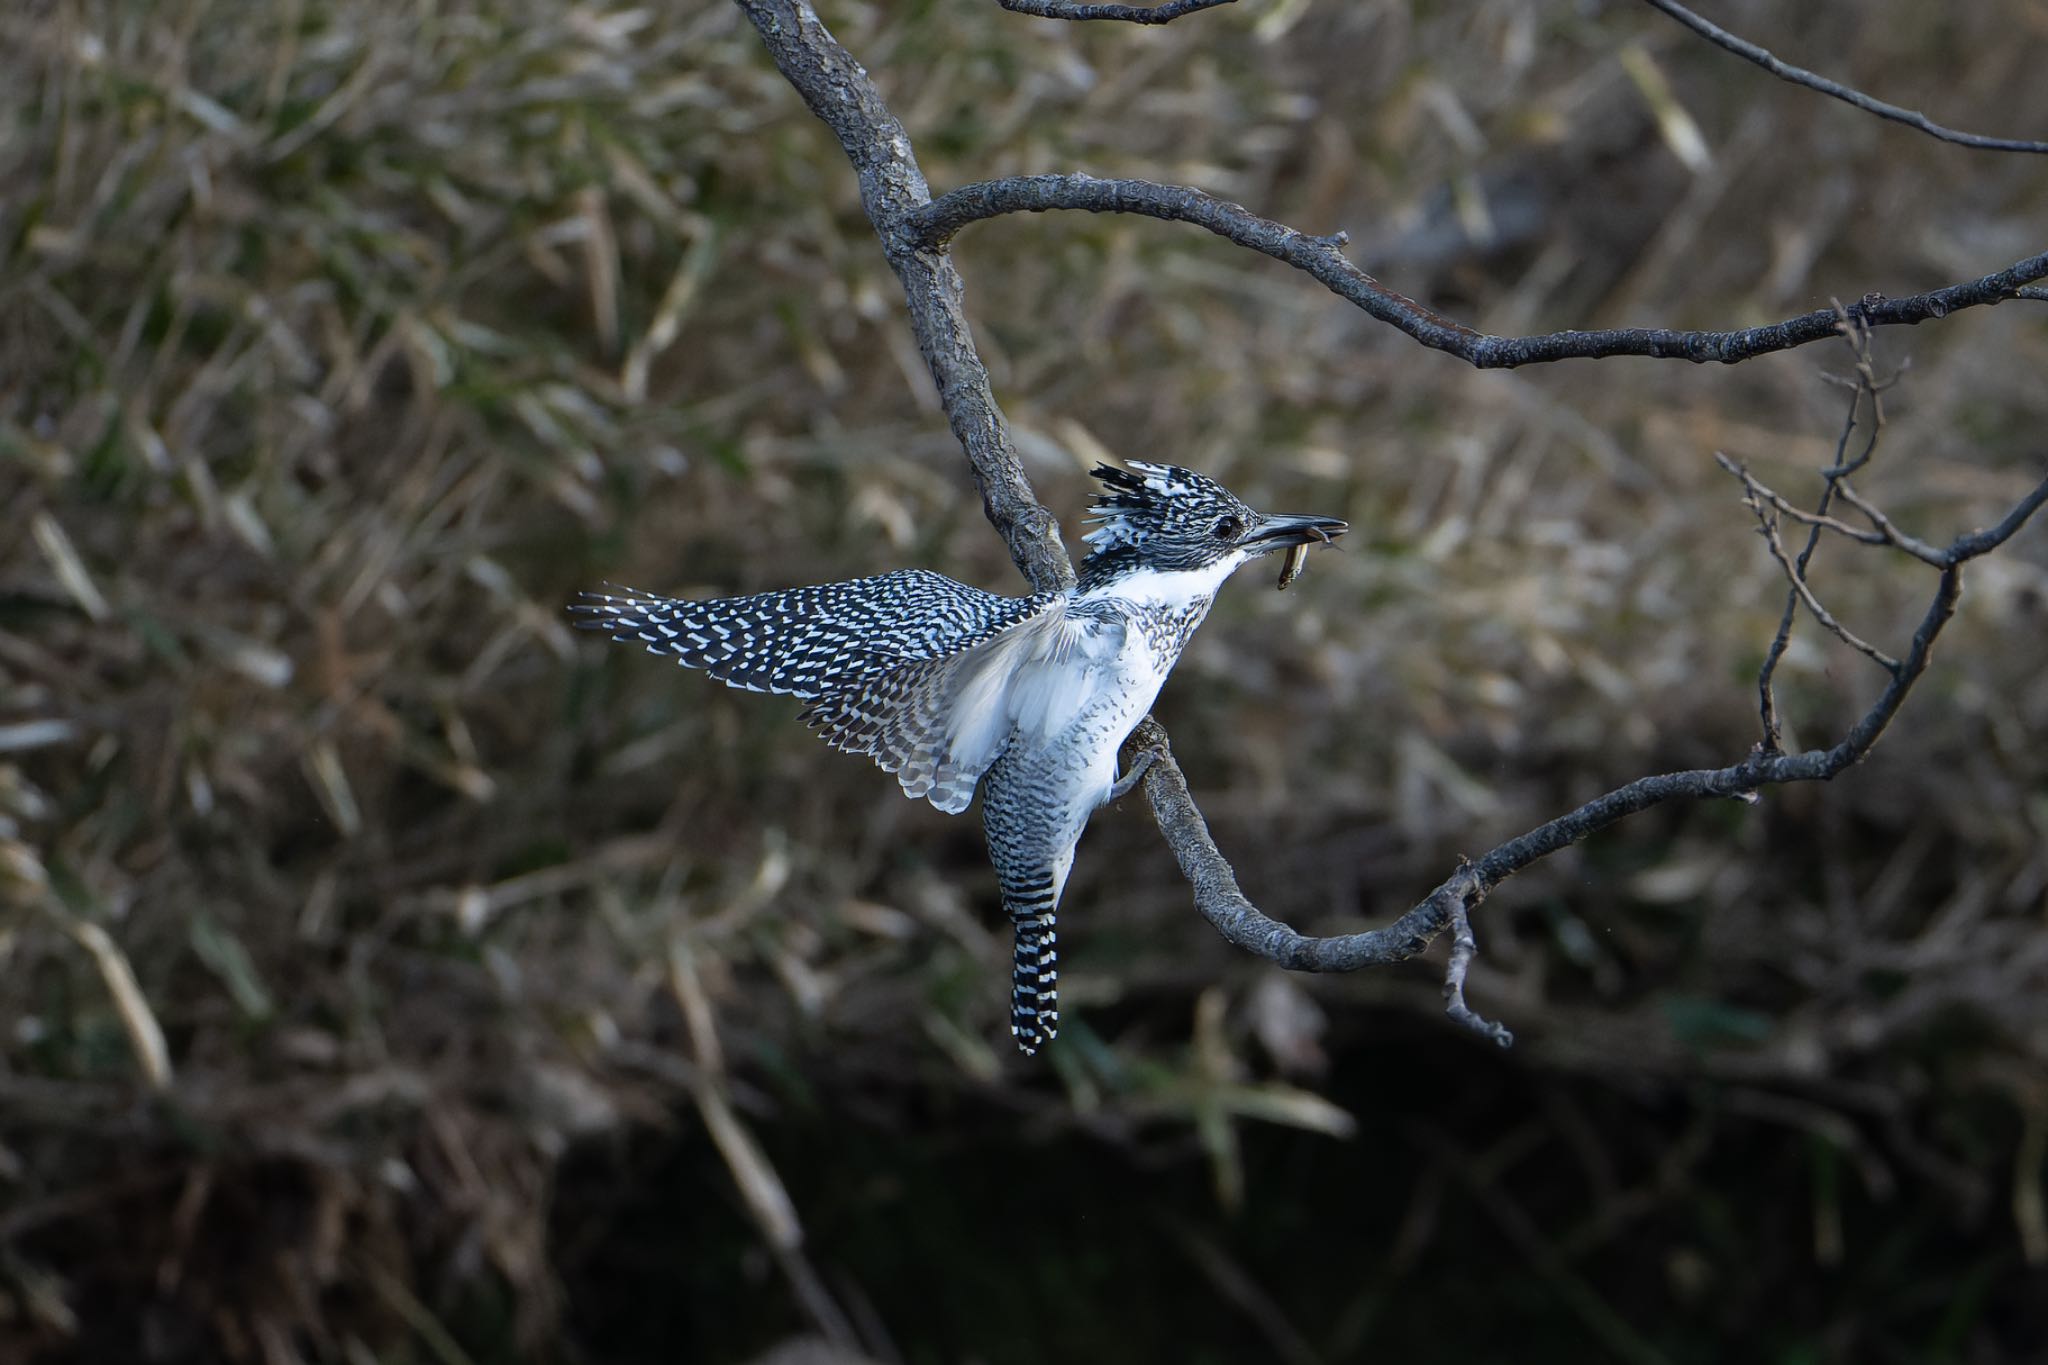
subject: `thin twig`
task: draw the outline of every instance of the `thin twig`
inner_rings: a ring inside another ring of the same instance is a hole
[[[1913,325],[1958,311],[2018,297],[2020,288],[2048,277],[2047,251],[1980,278],[1896,300],[1872,292],[1850,307],[1823,309],[1755,327],[1724,331],[1629,328],[1556,332],[1516,337],[1485,334],[1437,313],[1379,282],[1343,255],[1344,235],[1313,236],[1191,187],[1131,179],[1100,179],[1080,173],[1010,177],[974,183],[944,194],[911,213],[905,226],[923,246],[938,248],[971,223],[1009,214],[1061,210],[1130,214],[1189,223],[1302,270],[1337,295],[1430,348],[1446,352],[1480,368],[1509,368],[1561,360],[1635,356],[1730,364],[1838,336],[1845,315],[1871,327]]]
[[[1779,513],[1803,524],[1830,530],[1857,543],[1875,546],[1898,544],[1879,531],[1859,529],[1833,517],[1820,515],[1802,509],[1754,477],[1748,469],[1718,450],[1713,456],[1723,469],[1740,480],[1748,497],[1767,503]],[[1939,566],[1938,557],[1927,561]]]
[[[1787,552],[1778,533],[1776,519],[1762,504],[1752,501],[1751,505],[1758,517],[1760,531],[1772,556],[1787,577],[1794,592],[1820,624],[1831,633],[1895,675],[1900,666],[1898,661],[1847,629],[1828,610],[1813,591],[1804,574]]]
[[[1071,21],[1113,21],[1147,25],[1164,24],[1189,14],[1231,3],[1236,0],[1166,0],[1152,7],[1113,3],[1074,3],[1070,0],[996,0],[1003,9],[1028,16]]]
[[[921,241],[906,227],[911,214],[930,203],[929,190],[907,134],[863,68],[828,31],[807,0],[735,0],[759,32],[771,59],[813,112],[834,133],[857,173],[865,210],[904,289],[914,336],[935,382],[943,409],[966,454],[989,520],[1003,536],[1020,571],[1040,592],[1072,586],[1074,575],[1056,520],[1035,496],[993,394],[987,368],[978,353],[964,306],[965,285],[947,253]]]
[[[2048,479],[2012,507],[2001,521],[1988,528],[1983,528],[1961,536],[1951,543],[1944,556],[1947,565],[1953,567],[1988,553],[2006,542],[2048,501]]]
[[[1974,149],[2037,154],[2048,153],[2048,142],[1993,137],[1950,129],[1927,118],[1924,114],[1882,101],[1853,88],[1784,61],[1766,49],[1717,26],[1674,0],[1643,1],[1725,50],[1754,63],[1776,77],[1838,99],[1864,111],[1907,126],[1950,143]]]
[[[1839,440],[1834,464],[1822,471],[1831,493],[1839,480],[1864,468],[1874,456],[1885,421],[1883,397],[1894,381],[1877,381],[1871,354],[1872,336],[1868,322],[1850,314],[1837,303],[1838,329],[1856,351],[1856,380],[1849,419]],[[1861,451],[1853,458],[1845,461],[1842,457],[1855,425],[1856,398],[1869,398],[1871,410],[1871,420]]]
[[[1830,466],[1823,470],[1824,488],[1814,516],[1828,517],[1840,480],[1863,467],[1873,458],[1884,423],[1882,394],[1896,379],[1879,382],[1871,356],[1871,326],[1835,301],[1836,332],[1849,343],[1855,358],[1850,400]],[[1782,730],[1775,703],[1774,677],[1789,644],[1807,574],[1824,528],[1811,522],[1806,543],[1787,572],[1791,578],[1780,622],[1758,673],[1757,689],[1764,750],[1773,753],[1782,752]],[[1867,395],[1873,412],[1864,445],[1854,458],[1848,456],[1849,443],[1857,427],[1857,415]]]
[[[1884,513],[1855,490],[1845,478],[1839,481],[1837,485],[1840,496],[1867,519],[1875,529],[1872,533],[1879,542],[1890,545],[1931,565],[1939,567],[1945,565],[1944,551],[1902,531]]]
[[[1767,753],[1782,752],[1782,727],[1775,702],[1775,673],[1788,648],[1797,617],[1799,599],[1796,587],[1788,588],[1779,623],[1759,669],[1757,683],[1758,701],[1763,747]],[[1834,468],[1843,465],[1843,453],[1854,427],[1861,394],[1860,388],[1852,394],[1849,409],[1836,445]],[[1791,574],[1796,579],[1804,574],[1821,532],[1817,526],[1810,532],[1809,541]],[[1826,516],[1833,486],[1829,483],[1816,516]]]
[[[1513,1035],[1505,1026],[1485,1019],[1470,1008],[1465,999],[1465,985],[1470,966],[1477,953],[1476,938],[1471,927],[1468,908],[1461,900],[1452,904],[1453,945],[1443,988],[1447,1015],[1456,1022],[1491,1039],[1504,1048],[1513,1046]]]

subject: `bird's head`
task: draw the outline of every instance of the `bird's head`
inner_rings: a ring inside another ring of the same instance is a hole
[[[1346,522],[1330,517],[1258,513],[1213,479],[1183,467],[1132,461],[1127,469],[1100,463],[1092,473],[1105,486],[1090,509],[1097,526],[1084,537],[1094,548],[1081,571],[1084,588],[1139,570],[1195,574],[1216,584],[1247,561],[1276,550],[1332,541],[1349,530]]]

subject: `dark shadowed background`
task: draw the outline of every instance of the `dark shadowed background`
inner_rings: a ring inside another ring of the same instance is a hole
[[[1349,979],[1294,978],[1232,951],[1201,920],[1139,800],[1098,815],[1066,893],[1064,1034],[1031,1063],[1004,1036],[1008,945],[975,819],[942,817],[805,734],[791,702],[746,695],[568,631],[562,604],[605,579],[683,595],[750,591],[918,565],[1021,592],[948,433],[840,151],[773,71],[737,10],[710,0],[635,9],[526,0],[26,0],[0,16],[0,1359],[96,1362],[743,1361],[817,1337],[886,1361],[2025,1361],[2048,1341],[2048,538],[2037,526],[1980,566],[1932,671],[1872,760],[1828,786],[1655,811],[1510,881],[1482,909],[1473,1001],[1519,1034],[1505,1053],[1441,1020],[1441,958]],[[1722,369],[1629,359],[1480,374],[1374,324],[1297,274],[1184,226],[1064,214],[971,227],[958,245],[979,337],[1034,480],[1074,541],[1094,458],[1168,458],[1215,474],[1260,507],[1346,516],[1358,531],[1282,597],[1265,570],[1230,585],[1159,703],[1191,783],[1254,900],[1307,931],[1383,922],[1489,845],[1645,771],[1737,760],[1756,737],[1753,679],[1784,591],[1716,450],[1809,498],[1842,426],[1847,348],[1823,345]],[[1314,232],[1350,231],[1352,258],[1407,294],[1498,333],[1640,323],[1729,327],[1982,275],[2043,246],[2048,161],[1952,148],[1783,84],[1621,0],[1249,0],[1160,29],[1052,24],[954,0],[825,7],[908,127],[936,189],[1003,172],[1077,170],[1191,182]],[[2048,305],[2017,302],[1878,336],[1880,366],[1909,365],[1865,491],[1930,540],[1982,523],[2041,477]],[[1792,58],[1973,131],[2048,136],[2048,19],[2032,0],[1793,7],[1728,0],[1708,12]],[[1897,651],[1933,584],[1903,558],[1829,543],[1813,577],[1839,616]],[[1833,743],[1881,681],[1864,659],[1807,628],[1779,676],[1793,743]]]

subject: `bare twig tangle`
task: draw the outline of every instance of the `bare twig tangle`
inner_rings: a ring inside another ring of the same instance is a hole
[[[1778,513],[1801,524],[1819,527],[1861,544],[1882,545],[1889,543],[1885,535],[1877,531],[1859,529],[1836,518],[1806,511],[1756,479],[1747,468],[1732,460],[1724,452],[1716,452],[1715,458],[1722,468],[1742,481],[1749,498],[1767,504]],[[1927,562],[1938,563],[1938,558]]]
[[[1828,517],[1841,480],[1867,463],[1874,453],[1884,420],[1882,396],[1889,383],[1878,383],[1870,357],[1870,327],[1836,304],[1836,331],[1849,339],[1855,362],[1853,377],[1841,381],[1852,391],[1830,467],[1822,471],[1825,485],[1813,516]],[[1788,647],[1801,601],[1801,586],[1821,538],[1822,527],[1811,522],[1808,537],[1796,560],[1785,566],[1791,581],[1776,632],[1759,670],[1757,685],[1764,751],[1774,753],[1781,751],[1782,735],[1775,694],[1775,673]],[[1858,414],[1867,396],[1872,411],[1864,447],[1852,460],[1847,453],[1858,424]]]
[[[1768,507],[1753,501],[1750,505],[1757,515],[1760,532],[1774,561],[1781,567],[1791,586],[1792,592],[1822,626],[1839,639],[1895,675],[1899,667],[1898,661],[1844,627],[1818,598],[1809,584],[1803,571],[1790,557],[1778,532],[1778,521]]]

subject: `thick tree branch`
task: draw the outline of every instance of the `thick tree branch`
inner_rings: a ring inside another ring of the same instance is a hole
[[[1784,61],[1766,49],[1721,28],[1673,0],[1643,0],[1650,5],[1717,46],[1755,64],[1780,79],[1827,95],[1882,118],[1897,122],[1947,142],[1974,149],[2039,154],[2048,153],[2048,142],[1992,137],[1951,129],[1930,120],[1923,114],[1875,98],[1860,91]]]
[[[1191,187],[1128,179],[1099,179],[1083,174],[1008,177],[966,185],[912,211],[907,226],[926,247],[939,247],[970,223],[1007,214],[1061,210],[1132,214],[1189,223],[1302,270],[1334,293],[1428,347],[1454,355],[1479,368],[1509,368],[1561,360],[1635,356],[1730,364],[1838,336],[1843,312],[1832,307],[1756,327],[1726,331],[1625,328],[1508,337],[1485,334],[1443,316],[1382,284],[1344,256],[1345,235],[1313,236]],[[1912,325],[1969,308],[2020,297],[2022,287],[2048,277],[2048,251],[1978,279],[1895,300],[1872,292],[1846,312],[1870,327]]]
[[[929,190],[906,133],[858,62],[837,42],[805,0],[735,0],[756,28],[777,68],[837,138],[857,173],[865,210],[905,291],[914,335],[937,386],[942,407],[967,456],[988,517],[1003,536],[1014,560],[1034,588],[1042,591],[1071,586],[1075,576],[1055,519],[1035,497],[994,396],[964,309],[964,282],[940,244],[925,241],[907,225],[912,214],[930,202]]]
[[[1116,3],[1075,3],[1071,0],[997,0],[1002,9],[1029,16],[1071,21],[1115,21],[1146,25],[1164,24],[1189,14],[1232,3],[1236,0],[1165,0],[1151,7]]]

